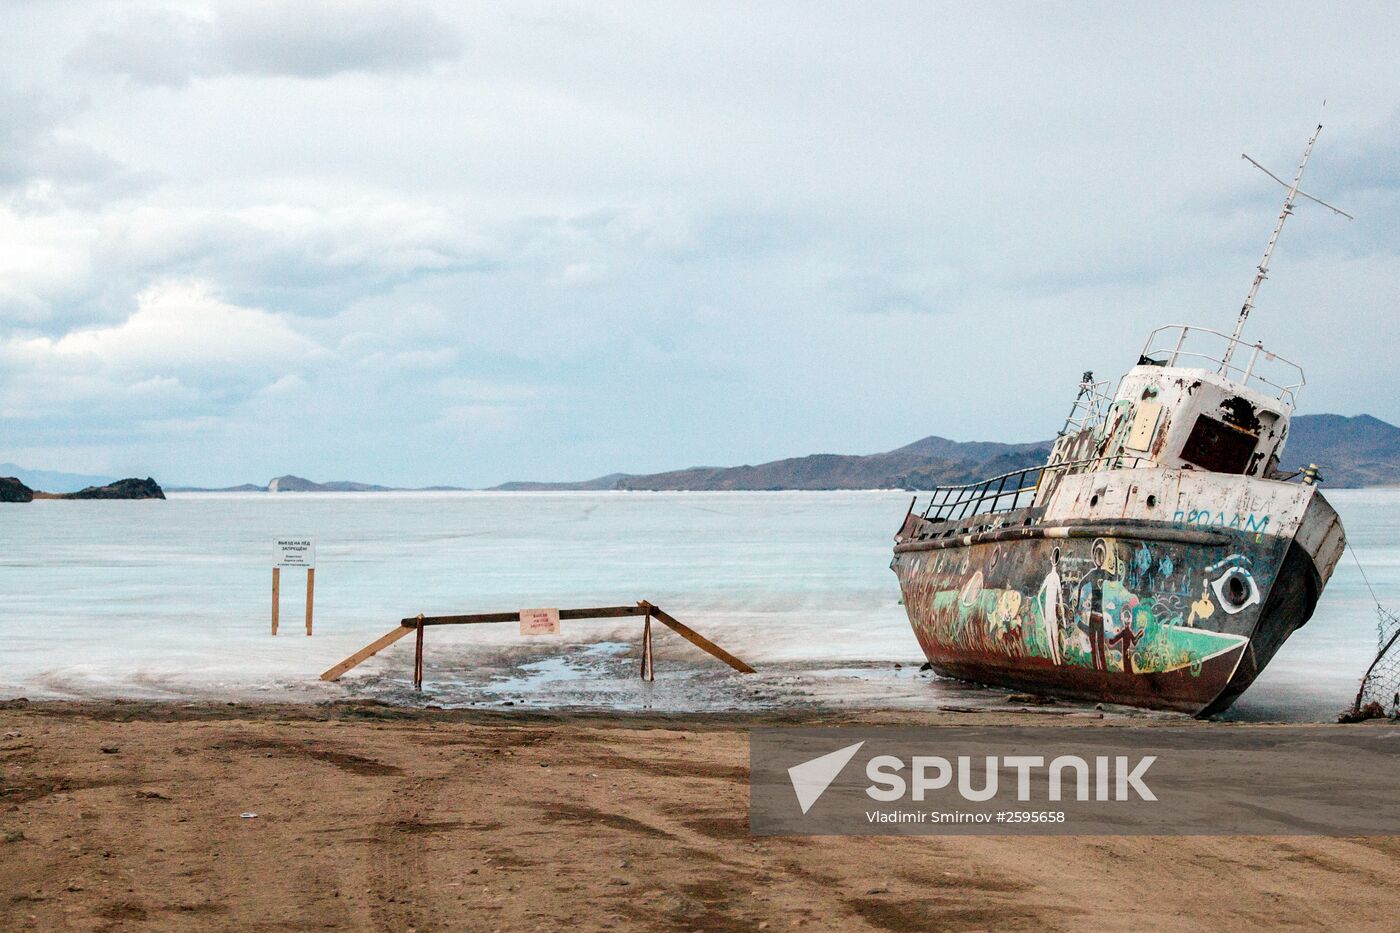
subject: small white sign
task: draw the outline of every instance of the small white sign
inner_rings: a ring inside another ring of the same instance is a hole
[[[555,608],[543,608],[541,609],[522,609],[519,614],[521,635],[559,635],[559,610]]]
[[[300,537],[277,538],[275,548],[274,561],[276,567],[299,568],[315,568],[315,539]]]

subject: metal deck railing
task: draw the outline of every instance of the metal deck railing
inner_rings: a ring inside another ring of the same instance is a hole
[[[1158,328],[1150,334],[1141,355],[1141,359],[1162,366],[1185,366],[1212,370],[1247,387],[1261,388],[1292,408],[1296,406],[1296,395],[1306,383],[1302,369],[1296,364],[1264,349],[1260,342],[1248,343],[1207,328],[1175,324]],[[1233,360],[1247,350],[1247,362],[1242,366],[1223,362],[1228,349]]]
[[[930,491],[930,498],[922,515],[928,521],[941,522],[1013,511],[1033,505],[1036,493],[1048,474],[1087,472],[1098,469],[1135,469],[1145,462],[1153,463],[1149,457],[1118,455],[1042,465],[1013,471],[971,484],[940,486]]]

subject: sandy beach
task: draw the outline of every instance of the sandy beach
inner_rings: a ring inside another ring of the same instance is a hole
[[[7,930],[126,929],[874,930],[1362,928],[1388,924],[1400,911],[1395,877],[1400,841],[1393,837],[755,838],[747,830],[747,727],[813,721],[817,718],[509,714],[405,709],[372,704],[299,706],[11,702],[0,708],[0,926]],[[899,725],[968,722],[960,713],[844,713],[844,723]],[[1026,721],[1026,714],[978,714],[976,723]],[[1102,720],[1065,718],[1066,727],[1104,728]]]

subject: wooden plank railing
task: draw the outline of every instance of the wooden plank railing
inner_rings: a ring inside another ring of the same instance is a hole
[[[650,626],[653,619],[669,628],[687,641],[742,673],[755,673],[754,668],[684,624],[668,613],[648,601],[639,601],[636,605],[596,607],[558,610],[559,621],[569,621],[644,617],[642,677],[652,679]],[[321,674],[320,679],[332,682],[406,635],[416,634],[414,674],[415,689],[422,689],[424,630],[431,626],[465,624],[497,624],[519,622],[521,617],[518,611],[498,612],[435,616],[420,615],[402,619],[399,625]]]

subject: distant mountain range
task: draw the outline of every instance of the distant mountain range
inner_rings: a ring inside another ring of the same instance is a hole
[[[30,470],[11,463],[0,463],[0,477],[14,477],[30,489],[40,489],[55,493],[65,493],[76,492],[91,487],[101,487],[116,482],[117,477],[69,473],[45,470]]]
[[[1016,444],[977,441],[964,443],[932,435],[896,450],[867,455],[819,454],[737,467],[698,467],[653,474],[612,474],[578,482],[509,482],[492,488],[499,491],[635,490],[753,490],[926,489],[938,485],[964,483],[1044,463],[1051,441]],[[1352,417],[1324,414],[1294,416],[1282,468],[1292,471],[1316,462],[1328,487],[1355,487],[1400,484],[1400,428],[1366,414]],[[217,489],[172,486],[169,492],[362,492],[405,491],[386,486],[354,481],[315,482],[295,475],[282,475],[265,484],[247,484]],[[0,477],[12,475],[31,488],[67,493],[111,483],[113,478],[27,469],[8,463],[0,465]],[[433,486],[423,490],[459,490],[463,487]]]
[[[811,490],[884,488],[925,489],[940,485],[966,483],[1045,462],[1051,441],[1016,444],[989,442],[959,442],[932,436],[895,450],[868,455],[821,454],[734,467],[700,467],[648,475],[613,474],[581,482],[510,482],[493,488],[504,491],[617,490]],[[1314,462],[1320,466],[1326,486],[1345,487],[1400,484],[1400,428],[1366,414],[1354,417],[1325,414],[1294,416],[1282,468],[1293,471]]]
[[[321,483],[289,474],[274,478],[265,485],[249,484],[217,488],[171,486],[166,489],[172,492],[270,492],[274,493],[297,492],[372,492],[411,491],[392,487],[353,481],[332,481]],[[420,487],[412,491],[440,491],[463,490],[465,487],[442,486]]]
[[[820,454],[736,467],[700,467],[649,475],[614,474],[580,483],[508,483],[494,488],[505,491],[603,489],[634,490],[804,490],[896,488],[925,488],[937,484],[966,482],[1044,462],[1049,451],[1049,443],[1007,444],[992,442],[960,442],[932,436],[895,450],[869,455]]]
[[[1369,415],[1350,417],[1328,414],[1298,416],[1292,419],[1289,438],[1282,465],[1285,470],[1296,470],[1315,462],[1320,467],[1324,484],[1333,487],[1357,487],[1400,484],[1400,428]]]

